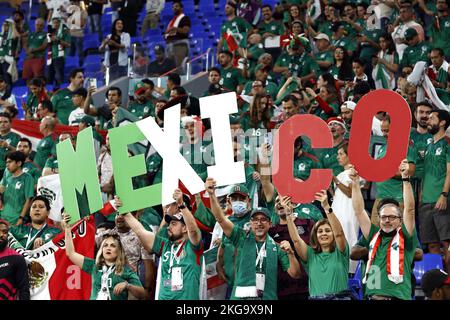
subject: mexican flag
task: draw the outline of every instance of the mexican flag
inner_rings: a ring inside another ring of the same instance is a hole
[[[237,40],[235,39],[231,30],[227,30],[227,32],[223,32],[222,36],[226,42],[227,46],[229,51],[232,52],[237,50],[239,46]]]
[[[51,209],[49,216],[49,220],[50,219],[56,222],[57,221],[61,221],[62,217],[61,216],[61,210],[63,207],[63,202],[61,185],[60,181],[59,174],[51,174],[53,175],[44,176],[39,178],[37,184],[37,194],[45,196],[50,201]]]
[[[91,291],[91,276],[83,271],[72,263],[66,256],[65,249],[64,232],[62,232],[51,241],[36,250],[25,250],[15,238],[10,233],[9,238],[9,246],[23,256],[27,262],[30,281],[30,294],[32,300],[89,300]],[[95,229],[93,215],[76,223],[72,228],[74,246],[77,253],[90,258],[94,258],[95,234]]]
[[[207,281],[207,300],[225,300],[225,297],[227,289],[227,284],[217,275],[216,268],[217,259],[218,247],[214,247],[204,252],[203,257],[204,257],[206,277]]]

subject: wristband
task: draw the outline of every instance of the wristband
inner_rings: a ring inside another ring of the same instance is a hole
[[[411,182],[410,177],[406,177],[408,178],[402,178],[401,180],[404,182],[410,182],[410,180]]]
[[[329,207],[327,214],[329,214],[333,213],[333,211],[332,207]]]
[[[23,220],[24,217],[20,216],[17,218]]]
[[[178,206],[178,209],[181,210],[186,208],[185,204],[182,204]]]
[[[439,194],[447,198],[448,196],[448,192],[441,192],[441,194]]]

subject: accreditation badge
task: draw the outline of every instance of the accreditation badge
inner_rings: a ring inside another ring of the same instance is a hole
[[[179,291],[183,289],[183,281],[182,268],[180,267],[174,267],[173,269],[172,267],[171,278],[171,290],[174,291]]]

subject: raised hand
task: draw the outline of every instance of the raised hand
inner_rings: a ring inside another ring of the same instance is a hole
[[[326,190],[321,190],[315,194],[315,200],[319,201],[320,202],[322,207],[324,208],[329,207],[328,198]]]
[[[407,159],[403,159],[399,167],[399,170],[401,173],[402,178],[408,178],[409,176],[409,164]]]
[[[176,188],[173,194],[173,199],[176,201],[177,205],[181,205],[184,204],[183,198],[183,194],[181,190],[177,188],[177,190]]]
[[[294,252],[289,242],[290,241],[285,240],[280,243],[280,249],[287,253],[288,254],[294,254]]]
[[[205,184],[205,188],[208,194],[210,195],[214,195],[215,193],[216,182],[213,178],[209,177],[206,180]]]

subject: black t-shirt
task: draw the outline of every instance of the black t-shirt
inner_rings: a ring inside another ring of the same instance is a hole
[[[101,4],[94,2],[90,0],[88,4],[88,10],[87,8],[88,15],[100,14],[101,15],[103,11],[103,4]]]
[[[118,63],[119,49],[115,47],[111,48],[110,46],[110,54],[109,63],[112,67],[112,65],[116,65]],[[111,35],[111,40],[115,41],[116,43],[121,44],[121,40],[119,35],[113,34],[115,35]]]
[[[189,34],[181,34],[177,33],[177,34],[173,36],[170,36],[165,40],[170,41],[185,39],[188,39]],[[178,28],[182,28],[186,26],[192,27],[191,26],[191,22],[189,17],[188,16],[184,16],[181,20],[179,24],[178,23]]]
[[[12,249],[8,247],[0,253],[0,289],[0,300],[13,300],[17,298],[20,300],[30,300],[29,281],[28,269],[24,257]]]
[[[112,118],[112,114],[108,105],[106,104],[101,107],[97,109],[97,114],[102,117],[107,121],[111,120]]]
[[[177,67],[176,66],[173,60],[168,58],[166,58],[162,64],[159,64],[156,60],[150,63],[148,67],[148,74],[151,76],[156,75],[154,76],[159,76],[163,74],[168,72],[173,69]]]

